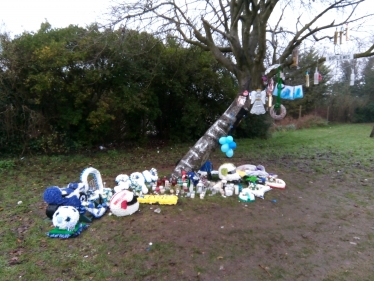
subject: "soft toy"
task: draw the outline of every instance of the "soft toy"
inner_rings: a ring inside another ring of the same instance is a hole
[[[82,231],[88,228],[88,224],[80,223],[79,221],[80,215],[77,209],[71,206],[60,206],[54,214],[53,213],[52,221],[55,228],[47,233],[47,236],[54,238],[66,238],[75,237],[79,235]]]
[[[146,194],[148,193],[148,189],[146,185],[145,184],[145,180],[142,173],[138,172],[135,172],[130,175],[131,186],[130,184],[130,186],[137,195],[142,196],[142,194]]]
[[[147,185],[151,185],[156,182],[157,182],[158,178],[158,174],[157,169],[153,168],[149,169],[151,170],[146,170],[142,172],[142,174],[144,178],[144,180]]]
[[[113,194],[115,195],[111,198],[110,205],[110,209],[113,214],[117,216],[127,216],[132,214],[136,212],[139,208],[139,203],[137,199],[137,195],[136,197],[133,192],[128,190],[123,190]]]
[[[115,194],[116,193],[120,191],[129,189],[131,182],[129,176],[126,174],[121,174],[117,176],[115,180],[117,184],[118,185],[114,187]]]

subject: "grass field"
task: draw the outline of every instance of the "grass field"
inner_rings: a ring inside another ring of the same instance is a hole
[[[372,265],[374,246],[373,204],[374,170],[374,139],[369,137],[373,124],[355,124],[351,125],[336,125],[309,129],[275,132],[269,140],[236,140],[237,148],[233,157],[229,159],[218,149],[210,156],[216,170],[223,162],[231,162],[238,166],[244,164],[263,164],[267,170],[275,172],[288,183],[286,190],[268,192],[265,198],[246,205],[240,202],[234,197],[208,196],[204,200],[180,198],[176,206],[161,206],[162,211],[159,215],[154,212],[155,206],[145,204],[140,206],[140,212],[128,217],[105,216],[92,222],[89,228],[76,238],[70,239],[48,238],[45,233],[53,227],[45,214],[46,205],[43,201],[43,191],[50,186],[63,187],[78,180],[83,169],[90,166],[99,170],[107,187],[114,187],[117,174],[146,170],[153,167],[158,169],[160,177],[171,173],[174,165],[187,151],[191,144],[146,148],[135,147],[124,150],[107,150],[85,155],[27,156],[20,158],[0,158],[1,191],[0,196],[0,280],[245,280],[373,280],[374,272]]]

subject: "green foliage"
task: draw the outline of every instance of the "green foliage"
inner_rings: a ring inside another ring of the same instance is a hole
[[[0,171],[4,171],[13,169],[16,166],[14,160],[0,160]]]
[[[374,58],[371,58],[366,61],[362,74],[362,78],[356,83],[355,88],[356,89],[354,98],[359,99],[361,104],[355,108],[353,118],[353,122],[359,122],[357,123],[366,122],[374,122]]]
[[[20,153],[30,151],[45,153],[64,153],[87,146],[108,143],[122,143],[134,139],[138,144],[145,143],[150,136],[166,140],[186,141],[198,138],[224,111],[235,95],[235,79],[215,61],[210,54],[194,48],[184,48],[171,40],[165,45],[152,35],[124,29],[100,31],[94,24],[86,29],[71,25],[62,29],[54,29],[46,21],[37,33],[25,33],[14,39],[2,36],[3,51],[0,56],[1,69],[0,74],[0,121],[0,147],[3,152]]]
[[[272,124],[273,120],[268,114],[260,115],[247,114],[247,116],[243,118],[241,122],[234,132],[233,135],[238,138],[258,138],[265,139],[270,137],[269,131]]]
[[[353,122],[357,123],[361,123],[374,122],[374,102],[370,102],[361,107],[356,108],[354,113]]]

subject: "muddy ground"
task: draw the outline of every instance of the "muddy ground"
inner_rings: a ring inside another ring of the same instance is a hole
[[[265,199],[257,198],[255,202],[249,203],[239,202],[236,197],[223,198],[219,196],[207,197],[204,200],[181,198],[176,206],[160,206],[161,214],[153,212],[158,206],[142,205],[139,212],[130,217],[120,219],[111,217],[106,217],[91,228],[91,232],[110,221],[110,226],[106,238],[108,242],[108,267],[115,267],[115,272],[123,273],[106,279],[109,280],[264,280],[374,280],[373,254],[374,246],[373,199],[373,178],[361,177],[367,172],[360,169],[359,163],[353,163],[348,167],[328,167],[317,173],[313,167],[315,159],[311,162],[286,159],[280,159],[267,163],[262,163],[268,172],[275,172],[288,184],[284,190],[271,190],[265,194]],[[126,263],[127,259],[138,252],[141,262]],[[131,236],[136,236],[138,243],[131,243]],[[244,158],[235,165],[247,164]],[[162,167],[166,171],[172,171],[172,167]],[[118,237],[119,227],[123,236]],[[148,247],[148,242],[153,242],[152,246]],[[139,270],[145,272],[139,275]]]
[[[345,159],[338,166],[332,155],[322,154],[308,159],[293,157],[271,160],[235,158],[234,165],[251,164],[263,164],[268,172],[275,173],[288,184],[284,190],[272,190],[266,193],[264,199],[257,198],[255,202],[247,203],[239,202],[237,197],[207,196],[203,199],[180,198],[177,205],[170,206],[141,204],[139,212],[127,217],[105,216],[95,221],[78,238],[57,240],[48,238],[43,234],[51,229],[51,223],[45,220],[45,204],[41,200],[45,182],[39,189],[35,188],[38,203],[31,205],[32,211],[26,208],[24,216],[12,215],[4,216],[4,223],[20,226],[3,233],[1,237],[7,238],[10,250],[1,253],[6,259],[6,272],[15,271],[14,278],[5,280],[108,280],[203,280],[207,281],[230,280],[288,280],[292,281],[335,280],[374,280],[373,257],[374,253],[373,194],[374,179],[372,175],[373,161],[369,166]],[[104,181],[112,182],[118,172],[111,168],[102,174]],[[172,171],[175,166],[171,163],[161,166],[156,165],[161,175]],[[222,157],[212,159],[215,169],[226,160]],[[155,208],[161,208],[161,213],[154,213]],[[12,196],[22,197],[16,190]],[[131,169],[121,173],[132,173]]]

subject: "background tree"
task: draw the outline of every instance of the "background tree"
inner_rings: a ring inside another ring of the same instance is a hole
[[[284,68],[292,64],[291,54],[294,49],[299,47],[304,40],[317,41],[330,37],[323,31],[333,30],[346,24],[362,21],[366,16],[355,17],[354,12],[363,0],[341,0],[332,2],[320,1],[283,1],[279,0],[227,1],[195,0],[191,1],[136,1],[132,4],[125,3],[116,5],[112,10],[113,23],[148,29],[152,28],[156,34],[173,35],[187,43],[194,45],[212,53],[216,60],[229,70],[237,78],[240,94],[245,90],[257,89],[262,87],[261,77],[268,65],[281,64]],[[173,176],[178,177],[182,169],[189,170],[196,170],[207,160],[212,150],[217,146],[219,138],[231,131],[233,123],[237,125],[248,110],[248,103],[242,107],[234,101],[225,112],[217,121],[184,157],[173,171]],[[286,10],[290,7],[293,11],[300,11],[299,15],[287,15]],[[357,56],[370,55],[374,46],[373,44],[365,53]],[[329,21],[337,16],[337,12],[343,13],[339,20]],[[282,24],[285,18],[291,19],[293,23]],[[276,69],[269,73],[270,77],[274,75]],[[316,65],[317,62],[305,68],[309,68]],[[266,66],[267,57],[271,58]],[[320,58],[320,63],[325,59]],[[299,70],[305,73],[305,69]]]

